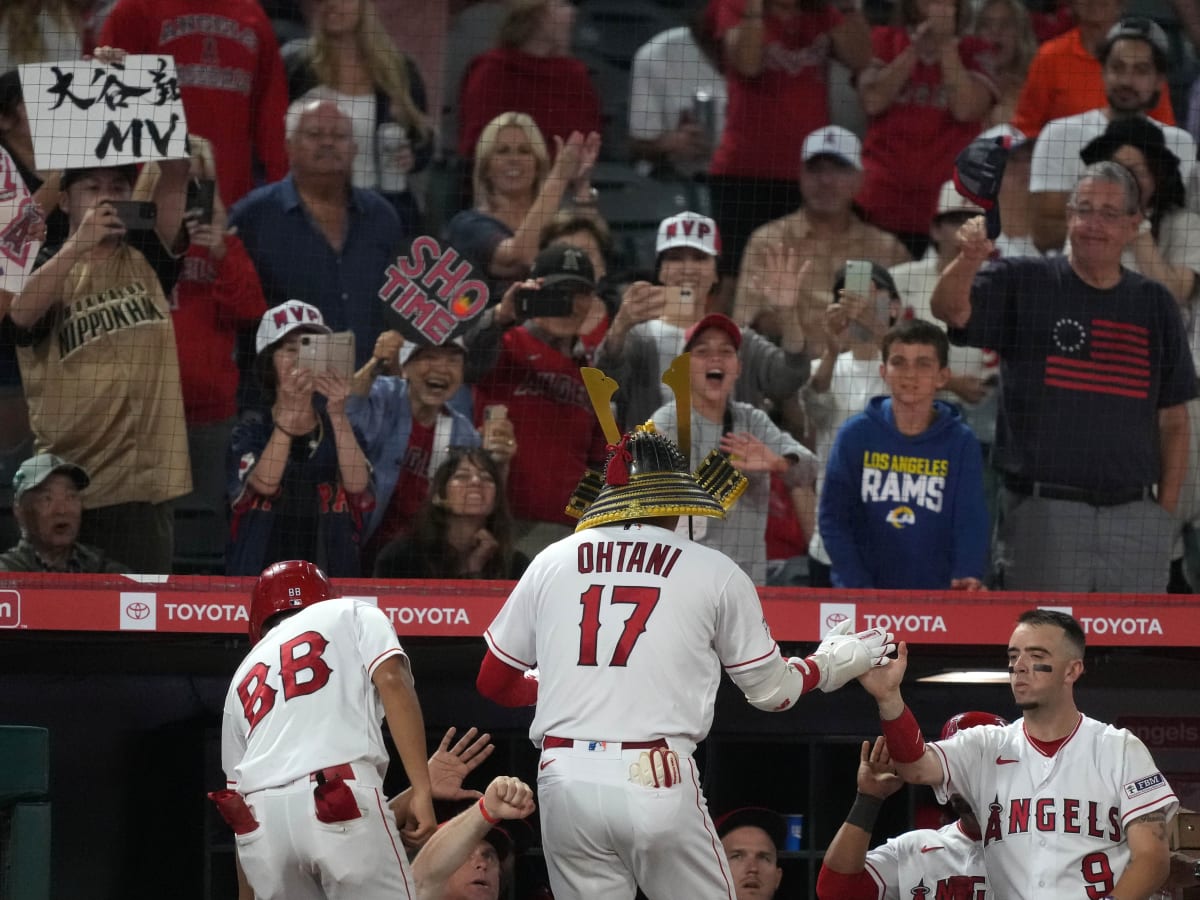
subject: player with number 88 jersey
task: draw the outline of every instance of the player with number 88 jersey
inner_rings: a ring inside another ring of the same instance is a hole
[[[754,706],[769,711],[787,710],[809,689],[833,690],[881,660],[891,638],[886,633],[834,634],[808,659],[783,660],[768,627],[753,582],[731,559],[674,531],[679,515],[723,516],[724,508],[691,474],[678,447],[652,430],[641,430],[612,447],[604,486],[583,515],[576,533],[548,547],[536,557],[485,634],[488,648],[477,683],[483,694],[505,705],[537,702],[530,737],[541,750],[538,785],[548,869],[555,900],[632,898],[638,884],[652,897],[734,898],[733,879],[707,809],[691,753],[711,726],[717,688],[724,668]],[[537,667],[536,683],[522,676]]]
[[[386,616],[373,605],[350,598],[336,598],[323,573],[311,563],[293,560],[274,564],[260,576],[251,601],[249,630],[253,646],[236,671],[226,698],[222,731],[222,761],[228,788],[214,799],[235,832],[239,865],[258,899],[309,897],[384,900],[417,896],[394,816],[381,789],[389,758],[379,723],[385,716],[413,790],[404,836],[421,841],[435,829],[422,718],[407,659]]]

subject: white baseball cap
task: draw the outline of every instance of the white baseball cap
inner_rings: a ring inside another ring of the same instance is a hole
[[[828,125],[811,132],[805,139],[802,148],[802,162],[806,163],[815,157],[826,156],[837,158],[856,169],[862,170],[862,149],[860,140],[854,133],[840,126]]]
[[[61,473],[70,476],[79,491],[88,487],[90,480],[88,473],[80,466],[51,453],[41,453],[27,459],[21,464],[13,478],[14,500],[20,500],[25,493],[36,488],[46,481],[52,474]]]
[[[986,212],[982,207],[960,194],[953,181],[948,179],[940,188],[935,216],[957,213],[969,213],[982,215]]]
[[[1007,150],[1014,150],[1029,142],[1029,138],[1021,131],[1010,124],[1005,123],[990,127],[979,135],[979,139],[995,140],[1003,145]]]
[[[270,309],[264,314],[257,329],[255,341],[256,353],[260,353],[268,347],[284,338],[293,331],[303,328],[311,332],[331,334],[333,330],[325,325],[321,311],[312,305],[298,300],[289,300],[284,303]]]
[[[656,255],[677,247],[692,247],[714,257],[719,256],[721,245],[719,232],[716,223],[710,218],[688,210],[663,220],[659,226],[656,243]]]

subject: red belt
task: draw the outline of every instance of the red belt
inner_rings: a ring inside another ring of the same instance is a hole
[[[660,748],[665,749],[669,747],[666,739],[660,738],[655,740],[645,741],[599,741],[591,742],[585,741],[581,743],[603,743],[624,750],[639,750]],[[574,748],[576,740],[552,736],[545,736],[542,745],[543,749],[551,749]]]
[[[348,781],[356,778],[351,764],[340,764],[342,765],[333,766],[318,770],[310,774],[309,781],[330,781],[339,779]]]

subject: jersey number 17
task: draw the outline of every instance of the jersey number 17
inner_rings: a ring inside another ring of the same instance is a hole
[[[648,621],[660,598],[660,588],[619,585],[615,586],[591,585],[579,598],[583,608],[580,623],[580,650],[578,666],[598,666],[597,647],[600,629],[600,613],[605,600],[605,591],[612,591],[608,604],[625,604],[633,606],[607,665],[624,667],[641,635],[645,632]]]

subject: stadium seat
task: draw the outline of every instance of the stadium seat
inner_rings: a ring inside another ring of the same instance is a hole
[[[643,276],[653,273],[655,260],[655,242],[659,221],[686,209],[693,209],[697,207],[696,184],[684,181],[661,181],[642,176],[627,165],[601,162],[592,173],[592,182],[598,192],[598,208],[611,228],[614,244],[614,273],[636,273]]]

